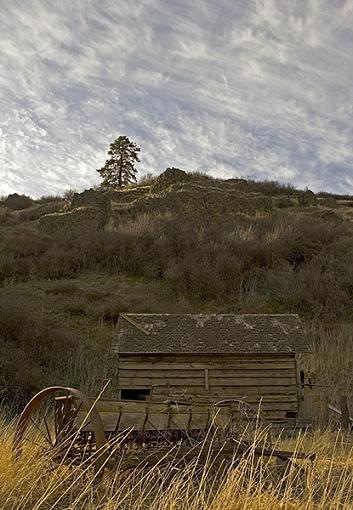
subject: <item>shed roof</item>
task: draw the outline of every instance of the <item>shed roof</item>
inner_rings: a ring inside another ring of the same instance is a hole
[[[117,330],[112,346],[113,352],[124,354],[197,354],[220,353],[226,354],[241,353],[284,353],[307,352],[311,351],[308,340],[298,315],[291,314],[281,315],[274,314],[268,315],[249,314],[245,315],[223,314],[121,314],[118,321]]]

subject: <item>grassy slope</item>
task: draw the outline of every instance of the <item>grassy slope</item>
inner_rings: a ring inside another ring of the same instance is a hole
[[[3,210],[0,216],[0,303],[4,319],[0,325],[7,333],[2,349],[9,361],[0,378],[0,396],[21,401],[21,394],[28,398],[27,386],[30,393],[49,383],[71,384],[95,393],[103,379],[112,372],[109,344],[119,312],[202,312],[275,313],[298,312],[308,319],[315,343],[320,374],[331,384],[337,372],[330,360],[331,353],[327,343],[335,342],[336,354],[341,353],[340,379],[345,380],[353,361],[350,347],[352,334],[349,289],[349,274],[342,280],[350,260],[339,260],[352,236],[349,226],[353,217],[352,200],[326,197],[305,205],[305,194],[276,184],[210,179],[196,174],[186,183],[179,183],[149,196],[149,184],[118,193],[113,202],[113,220],[106,235],[73,239],[42,234],[37,231],[38,219],[45,213],[59,210],[66,204],[58,200],[35,204],[31,209],[11,213]],[[239,194],[243,197],[256,197],[259,209],[233,213],[228,209]],[[205,210],[191,211],[196,204],[214,200],[213,207],[227,194],[234,198],[226,203],[227,212],[218,214]],[[27,318],[27,333],[22,333],[14,324],[8,325],[4,317],[11,315]],[[25,352],[32,353],[27,360],[25,374],[10,382],[8,376],[26,357]],[[274,211],[261,210],[261,196],[273,199]],[[44,340],[55,329],[56,335],[52,343]],[[330,272],[319,269],[323,263],[330,264]],[[328,363],[331,367],[329,376],[324,371]],[[158,203],[163,203],[164,213],[159,212]],[[335,329],[326,330],[327,322]],[[175,209],[181,205],[181,214]]]
[[[17,370],[22,361],[19,356],[15,357],[10,371],[16,371],[12,379],[13,385],[9,387],[4,380],[3,393],[7,408],[10,404],[9,398],[13,400],[13,393],[16,394],[15,402],[21,407],[29,396],[23,387],[27,385],[32,392],[46,385],[59,384],[78,387],[91,394],[96,393],[105,378],[114,374],[114,363],[110,355],[110,344],[118,314],[125,311],[136,312],[184,312],[196,309],[195,304],[187,300],[175,297],[163,284],[121,275],[90,274],[76,278],[56,280],[39,280],[15,283],[0,290],[0,298],[8,305],[15,304],[16,324],[30,316],[31,320],[28,330],[24,334],[28,340],[23,349],[28,353],[37,349],[35,345],[39,343],[34,330],[38,327],[48,326],[49,332],[44,331],[44,336],[58,330],[56,343],[50,343],[44,338],[42,348],[37,356],[27,358],[26,366],[34,365],[29,373],[25,370]],[[23,340],[16,327],[12,335],[12,341],[17,343]],[[3,346],[3,352],[11,352],[10,342]],[[41,364],[47,365],[45,370],[38,370]],[[6,325],[6,319],[3,314],[2,325]],[[29,384],[28,378],[32,378],[33,384]],[[66,355],[70,348],[70,356]],[[23,400],[20,393],[24,393]]]

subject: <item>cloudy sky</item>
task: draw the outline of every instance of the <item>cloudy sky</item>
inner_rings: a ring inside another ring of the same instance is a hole
[[[99,182],[99,176],[95,170],[104,164],[109,143],[123,133],[141,146],[140,174],[151,172],[157,174],[169,166],[202,171],[221,177],[251,176],[261,179],[274,179],[313,189],[353,194],[353,0],[0,0],[0,195],[16,191],[34,196],[58,193],[70,188],[83,189]]]

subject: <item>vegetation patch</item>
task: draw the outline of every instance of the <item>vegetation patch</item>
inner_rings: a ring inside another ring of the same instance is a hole
[[[3,201],[3,205],[12,211],[25,209],[31,207],[33,204],[33,200],[29,197],[25,195],[20,195],[16,193],[10,195]]]
[[[108,219],[108,214],[106,210],[102,209],[97,209],[94,207],[79,207],[79,208],[71,210],[67,212],[62,212],[54,214],[49,214],[41,217],[39,221],[39,229],[44,232],[49,233],[55,233],[57,232],[64,233],[87,232],[99,230],[103,229]]]

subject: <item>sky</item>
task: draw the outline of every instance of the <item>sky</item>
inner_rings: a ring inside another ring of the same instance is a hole
[[[187,171],[199,171],[223,178],[246,177],[290,183],[297,187],[353,194],[353,0],[0,0],[0,194],[25,193],[35,197],[63,192],[69,189],[81,190],[101,182],[96,170],[104,164],[110,143],[120,135],[126,135],[141,147],[139,174],[159,174],[171,165]]]

